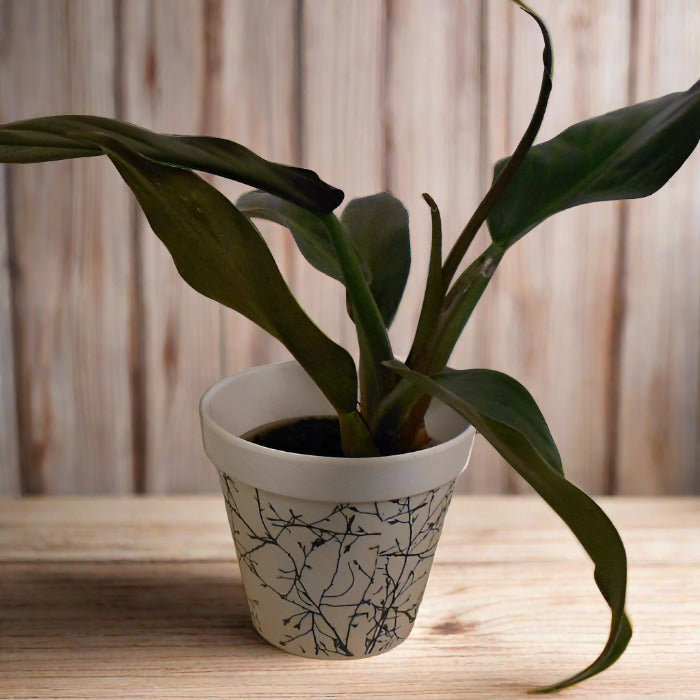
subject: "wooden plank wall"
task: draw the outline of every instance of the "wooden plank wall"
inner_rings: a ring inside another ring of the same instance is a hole
[[[56,113],[93,113],[130,120],[159,131],[216,134],[242,142],[270,159],[312,167],[352,198],[388,188],[403,200],[410,212],[414,247],[411,285],[391,333],[398,354],[407,352],[426,267],[429,216],[419,194],[429,191],[441,206],[447,243],[455,238],[490,179],[492,163],[512,150],[529,118],[539,84],[541,40],[533,22],[503,0],[0,0],[0,122]],[[0,495],[46,493],[199,492],[215,489],[215,479],[200,447],[197,404],[201,392],[225,373],[288,357],[283,349],[243,319],[198,296],[179,279],[169,258],[105,158],[86,161],[5,167],[0,177]],[[523,240],[505,259],[452,360],[454,366],[487,366],[512,373],[528,386],[548,418],[571,479],[596,493],[698,493],[700,489],[700,158],[696,152],[665,191],[649,200],[592,206],[563,213]],[[554,91],[540,139],[548,138],[573,122],[629,103],[689,87],[700,71],[700,4],[694,0],[531,0],[547,21],[556,47]],[[270,225],[263,231],[301,301],[331,336],[354,347],[339,285],[311,273],[284,232]],[[462,487],[475,491],[511,491],[523,488],[488,446],[479,441]],[[214,178],[232,198],[243,188]]]

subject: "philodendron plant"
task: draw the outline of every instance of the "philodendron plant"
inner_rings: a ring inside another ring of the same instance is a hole
[[[594,580],[612,612],[609,639],[597,659],[578,674],[541,690],[550,692],[577,683],[607,668],[624,652],[633,631],[624,610],[627,568],[625,550],[617,530],[598,506],[564,476],[560,456],[540,410],[526,389],[510,376],[486,369],[452,369],[447,366],[453,348],[506,251],[543,220],[564,209],[589,202],[644,197],[660,189],[692,152],[700,137],[700,82],[685,92],[671,94],[578,123],[547,142],[533,146],[551,91],[552,53],[545,24],[529,8],[520,6],[537,21],[544,38],[544,69],[538,101],[531,122],[513,154],[495,165],[493,183],[443,261],[440,211],[430,195],[424,194],[432,219],[431,250],[424,297],[412,348],[403,362],[394,356],[388,333],[406,283],[410,262],[408,215],[401,203],[387,192],[350,201],[338,218],[335,214],[344,194],[308,170],[268,162],[240,145],[218,138],[157,134],[124,122],[92,116],[53,116],[0,126],[0,162],[27,163],[107,154],[136,197],[155,233],[168,248],[181,275],[195,290],[243,314],[285,345],[337,411],[344,454],[351,457],[385,455],[419,450],[430,442],[423,419],[432,398],[442,401],[464,416],[547,502],[575,534],[595,564]],[[348,310],[359,338],[359,363],[320,330],[295,300],[262,236],[252,222],[256,218],[271,220],[289,229],[303,256],[317,269],[345,286]],[[193,169],[238,180],[258,189],[243,195],[235,206]],[[458,270],[484,221],[492,241],[458,274]]]

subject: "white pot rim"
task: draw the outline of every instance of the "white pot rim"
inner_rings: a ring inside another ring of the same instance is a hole
[[[234,479],[266,491],[300,499],[338,503],[361,503],[396,499],[429,491],[457,478],[466,466],[475,434],[475,429],[449,408],[435,401],[427,418],[428,427],[441,444],[409,454],[362,458],[324,457],[284,452],[252,443],[239,436],[274,421],[313,415],[330,415],[334,413],[331,405],[296,361],[255,367],[219,381],[204,394],[199,405],[205,451],[218,470]]]

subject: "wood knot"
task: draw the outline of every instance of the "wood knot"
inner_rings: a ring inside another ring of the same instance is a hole
[[[432,633],[445,636],[464,633],[477,629],[477,623],[471,622],[464,622],[456,618],[452,618],[432,627]]]

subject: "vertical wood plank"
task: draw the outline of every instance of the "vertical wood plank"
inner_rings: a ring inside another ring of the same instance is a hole
[[[627,248],[626,303],[623,332],[620,398],[617,488],[624,494],[700,493],[700,453],[698,449],[700,409],[700,155],[696,151],[663,190],[649,198],[628,204]],[[653,0],[639,0],[635,78],[635,99],[639,101],[688,88],[696,79],[700,59],[700,5],[692,0],[670,3]]]
[[[375,193],[383,190],[382,87],[384,12],[382,3],[371,0],[348,2],[341,0],[304,0],[301,29],[303,41],[301,75],[301,157],[303,165],[317,171],[327,181],[346,191],[345,203],[356,197]],[[346,312],[344,291],[338,283],[311,270],[305,262],[294,258],[293,273],[299,298],[309,314],[327,334],[356,354],[355,329]]]
[[[406,294],[392,333],[397,354],[404,357],[410,347],[421,306],[430,247],[430,216],[421,194],[428,191],[441,209],[444,253],[451,247],[483,194],[483,165],[482,124],[484,99],[481,50],[482,6],[477,2],[425,2],[389,2],[387,59],[388,187],[408,206],[411,223],[413,263]],[[504,472],[494,471],[484,460],[489,448],[478,439],[468,471],[460,483],[460,488],[472,491],[499,491],[505,483]],[[482,339],[470,328],[468,337],[453,356],[453,365],[458,367],[479,366],[485,362]]]
[[[212,128],[219,134],[245,145],[264,157],[276,162],[298,165],[299,155],[296,137],[298,128],[297,89],[297,0],[234,0],[222,3],[220,25],[222,29],[221,48],[221,79],[219,91],[220,108]],[[254,366],[291,359],[291,355],[283,346],[247,319],[225,308],[222,312],[224,320],[223,365],[225,375]],[[288,231],[279,226],[256,220],[256,225],[264,235],[282,273],[294,290],[290,260],[295,255],[299,255]],[[234,201],[250,187],[217,178],[217,185]]]
[[[534,23],[502,0],[417,1],[229,0],[124,0],[5,0],[0,6],[0,122],[60,112],[85,112],[116,116],[123,93],[124,118],[161,131],[216,134],[231,138],[276,161],[307,165],[354,197],[389,188],[407,205],[412,220],[413,266],[409,289],[391,334],[398,356],[407,351],[419,309],[428,254],[429,216],[419,194],[430,191],[442,209],[446,246],[453,241],[487,186],[493,161],[511,151],[528,121],[539,85],[541,40]],[[196,409],[200,394],[223,373],[287,357],[287,352],[246,320],[197,295],[179,278],[168,255],[140,216],[137,220],[139,280],[133,280],[133,200],[105,158],[9,168],[12,217],[0,219],[0,451],[3,466],[17,464],[14,376],[29,469],[22,477],[30,492],[125,492],[133,485],[130,371],[142,369],[146,445],[136,462],[147,465],[147,491],[204,491],[215,487],[213,472],[202,453]],[[700,323],[699,156],[695,154],[661,194],[626,205],[593,205],[560,214],[510,250],[453,356],[453,366],[488,366],[511,373],[531,389],[549,421],[571,479],[597,493],[611,481],[603,466],[618,458],[616,480],[622,493],[700,491]],[[541,141],[575,121],[628,103],[630,7],[638,8],[634,101],[686,88],[697,76],[700,16],[693,0],[532,1],[550,26],[555,48],[555,86]],[[267,225],[262,229],[284,274],[312,317],[333,337],[355,348],[341,287],[307,267],[284,230]],[[465,483],[473,490],[503,490],[513,483],[502,461],[483,442],[476,447]],[[0,468],[0,493],[16,493],[20,485],[16,468]],[[616,272],[625,270],[623,327],[616,327]],[[608,385],[617,362],[610,352],[621,331],[618,398]],[[612,454],[606,438],[617,404],[618,438]],[[17,338],[12,337],[9,284],[17,307]],[[13,248],[17,272],[8,275],[7,240]],[[233,199],[245,188],[216,179]],[[141,334],[142,357],[131,353],[133,333]],[[122,8],[120,33],[114,6]]]
[[[18,312],[18,386],[28,470],[23,479],[29,493],[74,493],[129,492],[132,484],[129,360],[131,257],[126,195],[107,159],[92,159],[80,162],[16,166],[9,171],[12,182],[13,239],[17,268],[15,295]],[[0,122],[48,114],[84,112],[115,116],[115,93],[113,4],[110,0],[46,1],[4,3],[0,70],[3,98],[0,104]]]
[[[11,274],[8,230],[9,214],[5,195],[8,188],[6,180],[6,167],[0,165],[0,496],[15,496],[20,494],[20,467],[19,440],[17,420],[17,403],[15,389],[15,376],[13,314],[11,299]]]
[[[216,304],[188,287],[178,274],[167,250],[151,231],[140,210],[137,217],[143,308],[143,356],[145,403],[145,490],[150,493],[176,493],[210,491],[216,487],[214,472],[202,450],[198,413],[198,402],[203,392],[220,377],[220,314]],[[205,30],[205,5],[198,0],[125,1],[122,7],[122,35],[124,119],[160,132],[199,134],[208,119]]]
[[[430,247],[430,214],[421,194],[426,191],[433,196],[441,210],[445,250],[449,250],[475,205],[479,191],[479,131],[481,82],[480,65],[480,9],[478,3],[441,1],[432,3],[411,0],[390,3],[388,63],[388,185],[407,206],[412,224],[413,267],[402,310],[394,330],[397,353],[404,355],[408,352],[420,311]]]
[[[493,163],[508,152],[510,92],[509,76],[512,66],[512,51],[513,14],[509,3],[497,3],[481,0],[479,44],[481,71],[481,83],[477,99],[480,106],[479,136],[478,188],[463,223],[467,220],[476,204],[481,200],[491,184]],[[493,343],[498,343],[498,335],[493,330],[500,327],[501,320],[495,281],[480,300],[451,360],[451,367],[493,367]],[[466,475],[459,487],[461,491],[483,493],[507,492],[512,479],[510,467],[484,438],[477,436]],[[481,252],[489,245],[490,237],[483,226],[472,245],[473,251]],[[467,259],[473,260],[474,252]]]
[[[606,489],[607,427],[611,417],[608,402],[608,385],[611,374],[610,347],[614,319],[613,300],[619,205],[608,203],[581,207],[558,215],[521,240],[506,256],[494,278],[486,310],[494,319],[488,341],[491,367],[510,373],[527,386],[541,407],[559,447],[569,479],[595,494]],[[582,3],[541,0],[531,5],[547,22],[554,44],[554,84],[548,112],[537,141],[549,139],[572,123],[627,104],[629,25],[629,3],[625,0]],[[506,55],[505,40],[512,46],[509,67],[507,140],[508,152],[493,155],[500,157],[511,153],[529,121],[537,97],[542,69],[542,40],[537,26],[523,13],[512,6],[508,8],[513,34],[498,27],[490,26],[489,63],[498,63]],[[526,487],[515,479],[512,484],[516,491]],[[497,143],[500,137],[491,136],[490,143]]]

